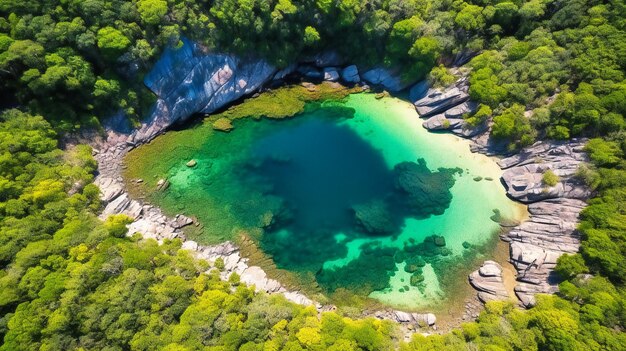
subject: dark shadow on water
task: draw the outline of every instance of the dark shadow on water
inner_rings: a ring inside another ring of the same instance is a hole
[[[401,232],[406,218],[423,218],[444,213],[452,199],[450,188],[455,184],[454,176],[461,169],[440,169],[433,173],[421,159],[416,162],[403,162],[389,169],[381,152],[348,127],[337,123],[338,109],[321,108],[314,111],[312,118],[303,118],[296,122],[286,123],[255,142],[249,158],[241,168],[242,186],[262,191],[268,199],[280,199],[280,205],[265,224],[265,232],[260,238],[260,247],[272,257],[278,267],[298,272],[316,272],[320,284],[329,291],[340,287],[364,294],[385,288],[398,263],[405,261],[415,275],[413,286],[422,281],[421,266],[449,253],[441,248],[444,244],[432,238],[423,243],[410,243],[404,250],[369,244],[362,247],[360,256],[346,266],[328,270],[322,269],[325,262],[345,257],[347,253],[345,242],[358,238],[379,238],[395,236]],[[343,233],[342,242],[338,242],[336,236]]]

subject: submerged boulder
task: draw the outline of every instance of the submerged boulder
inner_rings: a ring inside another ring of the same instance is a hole
[[[432,215],[440,215],[448,208],[452,199],[452,195],[449,189],[455,184],[454,174],[460,171],[459,169],[445,169],[441,168],[436,172],[432,172],[428,169],[424,160],[420,159],[416,162],[403,162],[395,166],[393,171],[395,176],[395,186],[398,191],[397,198],[412,217],[423,218]]]
[[[353,209],[358,226],[367,232],[373,234],[381,234],[390,233],[396,231],[399,227],[388,207],[382,200],[377,200],[366,203],[353,206]]]

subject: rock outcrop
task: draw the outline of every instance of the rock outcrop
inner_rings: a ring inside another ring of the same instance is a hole
[[[339,80],[340,76],[338,69],[334,67],[327,67],[323,69],[324,75],[324,80],[329,81],[335,82]]]
[[[586,199],[591,195],[590,191],[583,181],[577,178],[576,174],[581,164],[588,160],[584,150],[584,142],[575,140],[568,142],[539,142],[515,155],[497,162],[505,170],[502,177],[506,186],[508,195],[517,200],[525,203],[529,203],[552,198],[563,198]],[[543,175],[548,171],[552,171],[558,178],[558,182],[554,185],[547,185],[543,180]]]
[[[556,293],[559,281],[553,271],[558,258],[563,254],[572,254],[578,252],[580,241],[580,235],[576,229],[579,214],[586,205],[584,201],[576,199],[558,198],[534,203],[529,205],[530,219],[513,229],[502,239],[510,241],[510,250],[511,260],[518,272],[517,279],[519,283],[514,289],[523,306],[529,307],[535,304],[534,295],[538,293]]]
[[[409,101],[414,102],[415,102],[425,97],[427,93],[430,88],[430,84],[428,80],[424,80],[417,83],[409,89]]]
[[[359,83],[361,79],[360,78],[357,66],[355,65],[351,65],[344,68],[341,73],[341,78],[347,83]]]
[[[504,171],[501,179],[510,197],[528,205],[529,219],[502,235],[502,239],[510,242],[510,260],[518,272],[515,292],[523,306],[529,307],[535,304],[534,295],[538,293],[555,293],[558,289],[558,280],[553,271],[558,257],[566,253],[577,253],[580,243],[580,236],[576,229],[579,214],[585,206],[585,200],[592,195],[590,189],[576,175],[582,163],[588,161],[584,150],[585,140],[574,140],[565,142],[545,141],[538,142],[514,155],[500,160],[498,164]],[[446,89],[429,89],[424,93],[426,84],[422,81],[412,88],[410,93],[420,117],[427,117],[422,126],[430,130],[446,130],[463,137],[472,138],[472,151],[494,156],[506,151],[506,144],[489,139],[490,122],[471,129],[463,119],[463,114],[475,112],[477,104],[469,100],[467,78],[462,78]],[[507,292],[495,287],[500,285],[501,277],[495,276],[485,277],[484,265],[470,276],[470,282],[479,291],[478,298],[482,301],[504,298]],[[556,183],[545,184],[544,175],[549,171],[557,177]]]
[[[139,144],[150,140],[171,125],[184,120],[196,113],[211,113],[244,96],[256,91],[273,77],[277,70],[270,64],[264,60],[242,60],[232,55],[207,53],[203,47],[183,38],[183,45],[179,48],[168,48],[143,80],[146,86],[154,92],[158,98],[155,108],[150,118],[142,124],[140,128],[128,134],[118,134],[119,141],[134,144]]]
[[[388,69],[379,67],[369,70],[362,74],[362,79],[374,85],[378,85],[391,92],[398,92],[405,89],[409,86],[411,82],[407,82],[400,78],[401,77]]]
[[[496,300],[508,300],[510,297],[504,285],[502,274],[502,267],[497,262],[491,261],[485,261],[480,268],[469,275],[469,282],[478,292],[477,296],[480,301],[484,303]]]
[[[421,82],[412,87],[409,93],[409,97],[413,102],[420,117],[428,118],[422,124],[424,128],[434,131],[446,130],[462,137],[469,138],[482,134],[488,130],[488,126],[484,124],[477,126],[470,126],[463,118],[465,114],[470,114],[476,111],[478,104],[469,100],[469,96],[468,92],[469,88],[467,79],[464,76],[452,85],[444,89],[434,88],[428,88],[427,83]]]
[[[575,140],[568,142],[539,142],[515,155],[501,160],[497,163],[505,170],[502,179],[510,197],[529,204],[528,208],[530,215],[529,219],[502,236],[503,240],[510,241],[510,252],[511,260],[518,273],[515,291],[522,304],[527,307],[534,305],[535,301],[534,295],[538,293],[553,293],[557,291],[559,282],[553,271],[558,257],[565,253],[572,254],[578,252],[580,241],[580,235],[576,229],[580,212],[586,205],[585,200],[591,196],[591,192],[580,179],[576,178],[576,173],[582,163],[587,161],[587,157],[583,150],[585,140]],[[558,176],[558,182],[554,185],[549,186],[543,183],[543,175],[548,169]]]
[[[414,102],[417,111],[421,117],[429,117],[443,112],[468,100],[470,95],[468,94],[469,86],[466,77],[460,79],[454,84],[444,89],[431,88],[426,92],[426,96]]]

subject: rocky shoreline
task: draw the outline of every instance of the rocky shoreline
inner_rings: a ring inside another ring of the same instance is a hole
[[[168,217],[158,208],[131,198],[126,190],[122,176],[124,155],[132,149],[151,140],[171,126],[184,120],[195,113],[212,113],[268,85],[280,85],[287,76],[333,81],[341,80],[348,84],[374,84],[393,92],[405,89],[408,85],[384,68],[375,68],[361,73],[355,65],[344,65],[336,55],[329,53],[318,55],[309,62],[278,71],[262,60],[242,60],[230,55],[209,54],[199,45],[186,41],[181,50],[168,49],[145,79],[145,83],[159,97],[152,116],[137,129],[129,128],[123,124],[123,118],[112,118],[106,126],[106,136],[91,139],[99,169],[94,183],[101,188],[101,198],[107,204],[100,217],[105,218],[112,214],[126,214],[135,220],[129,226],[129,235],[139,232],[160,242],[165,239],[179,238],[183,240],[183,248],[192,252],[198,258],[212,262],[221,257],[225,267],[221,274],[225,280],[235,271],[244,283],[255,286],[258,291],[283,294],[288,300],[305,305],[315,305],[321,311],[333,308],[318,304],[298,291],[290,291],[277,281],[268,277],[259,266],[250,266],[235,244],[228,242],[212,246],[204,246],[185,238],[182,228],[196,223],[184,215]],[[533,305],[535,293],[553,293],[557,288],[551,273],[559,255],[578,251],[579,237],[575,229],[578,214],[590,192],[576,181],[575,173],[579,164],[587,159],[581,149],[584,141],[576,141],[571,144],[540,142],[516,155],[501,160],[499,164],[505,171],[502,180],[512,198],[529,204],[530,219],[509,231],[502,239],[511,242],[511,260],[518,272],[516,293],[523,306]],[[494,154],[492,142],[486,136],[489,129],[487,124],[472,128],[462,119],[464,114],[475,110],[476,104],[470,101],[466,77],[461,79],[447,89],[430,89],[427,82],[416,83],[410,90],[410,98],[422,118],[427,117],[423,127],[434,130],[447,130],[474,141],[473,151]],[[489,261],[469,277],[481,301],[506,298],[500,289],[497,271]],[[411,329],[436,325],[435,315],[388,310],[369,313],[377,318],[395,320]],[[541,184],[541,173],[549,168],[560,177],[558,184],[546,189]],[[467,315],[476,316],[477,305],[469,300]]]
[[[531,308],[535,303],[534,295],[540,293],[550,294],[558,291],[558,279],[553,272],[558,258],[563,254],[577,253],[580,245],[580,235],[576,230],[579,214],[586,205],[585,201],[592,196],[591,191],[577,175],[580,166],[589,160],[583,150],[586,140],[574,139],[569,141],[540,141],[514,155],[499,160],[498,164],[504,171],[501,180],[511,198],[528,205],[530,218],[501,235],[501,239],[510,243],[510,261],[517,270],[517,283],[515,293],[522,306]],[[463,118],[463,114],[474,112],[478,105],[469,100],[467,80],[463,78],[445,89],[415,89],[422,92],[414,94],[416,109],[422,118],[427,118],[422,125],[429,130],[446,130],[473,141],[472,151],[492,155],[502,154],[503,147],[489,137],[490,126],[488,122],[475,127],[468,125]],[[478,291],[478,299],[483,302],[494,300],[509,300],[501,278],[501,267],[492,261],[486,261],[481,268],[470,274],[469,281]],[[549,185],[544,182],[544,174],[549,171],[556,175],[558,181]]]

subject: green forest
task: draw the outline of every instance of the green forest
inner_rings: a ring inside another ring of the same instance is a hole
[[[0,330],[1,350],[393,350],[626,350],[626,2],[620,0],[135,0],[0,0]],[[450,82],[445,69],[460,54],[470,54],[470,97],[481,106],[467,121],[474,125],[493,118],[492,137],[506,141],[512,152],[541,139],[590,138],[586,148],[592,163],[577,173],[596,192],[581,217],[582,243],[579,254],[560,257],[557,272],[563,280],[558,294],[538,297],[537,306],[526,311],[504,302],[491,302],[475,322],[465,323],[449,333],[426,336],[415,334],[410,341],[403,341],[397,326],[390,322],[314,310],[290,303],[282,297],[257,293],[240,283],[236,274],[228,282],[219,280],[220,265],[194,260],[177,239],[163,243],[125,235],[128,217],[117,215],[102,221],[96,216],[102,208],[98,189],[93,183],[96,164],[88,145],[62,147],[62,138],[85,129],[101,130],[103,119],[122,110],[134,124],[146,116],[156,97],[141,83],[144,75],[166,47],[180,45],[182,35],[217,51],[264,58],[280,68],[327,49],[335,49],[348,61],[365,68],[380,64],[400,69],[407,80],[430,79],[434,85]],[[523,114],[528,108],[534,110],[530,119]]]

